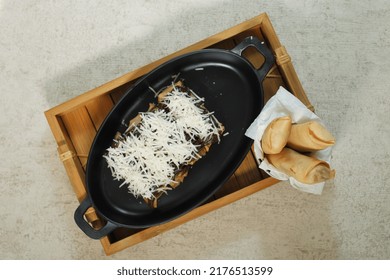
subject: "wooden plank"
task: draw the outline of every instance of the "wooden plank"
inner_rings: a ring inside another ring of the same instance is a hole
[[[273,65],[275,66],[271,69],[266,77],[263,82],[264,98],[264,104],[276,93],[280,86],[282,86],[289,90],[289,89],[284,82],[283,76],[281,74],[277,65]]]
[[[232,193],[237,190],[241,188],[234,174],[228,179],[228,180],[214,195],[216,199],[217,199],[226,195]]]
[[[235,47],[235,41],[233,39],[229,38],[229,39],[224,40],[215,44],[211,46],[210,47],[210,48],[225,49],[229,50]]]
[[[109,93],[114,104],[118,103],[119,101],[123,96],[132,86],[136,81],[133,81],[129,82],[116,88]]]
[[[82,201],[86,196],[85,189],[85,173],[83,169],[80,160],[76,156],[76,151],[75,149],[61,117],[49,116],[56,118],[56,123],[58,126],[58,131],[62,133],[56,135],[56,139],[60,142],[57,142],[58,146],[58,150],[59,156],[64,165],[66,171],[78,201]]]
[[[239,186],[244,187],[252,184],[262,179],[261,173],[260,172],[256,161],[252,153],[250,152],[249,152],[238,169],[236,171],[234,174],[239,185]]]
[[[139,232],[143,230],[141,229],[135,229],[124,228],[120,228],[116,229],[108,236],[110,243],[114,243],[125,238],[126,238]]]
[[[84,170],[85,170],[88,154],[92,143],[96,133],[95,127],[93,123],[85,106],[74,110],[62,116],[62,120],[65,126],[66,130],[75,149],[77,157],[78,157],[82,165]]]
[[[102,95],[92,100],[86,104],[86,108],[93,123],[95,127],[95,130],[99,130],[98,129],[104,120],[105,118],[111,110],[114,104],[113,101],[109,95]]]
[[[78,201],[82,201],[86,197],[85,186],[85,174],[83,169],[81,163],[77,157],[76,159],[76,155],[74,152],[74,158],[71,151],[67,145],[64,144],[58,147],[58,152],[60,156],[65,155],[70,153],[71,157],[67,158],[62,157],[62,161],[74,191],[78,200]]]

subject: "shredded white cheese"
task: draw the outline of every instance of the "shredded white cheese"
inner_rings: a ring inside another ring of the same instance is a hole
[[[123,180],[122,186],[126,185],[130,193],[137,197],[141,196],[146,199],[153,199],[156,192],[166,192],[174,182],[175,172],[183,166],[193,160],[201,157],[198,153],[201,147],[200,143],[211,143],[215,136],[219,140],[221,125],[212,114],[207,112],[201,106],[204,100],[193,93],[182,91],[174,86],[171,92],[167,94],[161,102],[166,107],[146,112],[140,114],[141,120],[139,124],[129,127],[128,131],[123,135],[121,140],[117,141],[115,147],[108,148],[105,158],[115,180]]]

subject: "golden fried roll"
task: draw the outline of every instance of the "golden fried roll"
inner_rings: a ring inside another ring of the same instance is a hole
[[[302,152],[309,152],[321,150],[326,148],[335,144],[335,139],[331,133],[323,126],[319,123],[315,121],[310,121],[305,123],[299,124],[293,124],[291,128],[290,136],[288,137],[287,146],[295,150]]]
[[[287,142],[290,133],[292,122],[290,116],[283,116],[285,117],[280,117],[273,120],[267,127],[264,132],[261,142],[261,146],[264,153],[269,154],[276,154],[280,152],[285,146]]]
[[[274,154],[266,155],[267,160],[276,168],[280,171],[295,179],[300,182],[307,184],[313,184],[325,181],[335,177],[335,171],[330,169],[329,163],[319,160],[315,158],[307,156],[288,148],[284,148],[279,154]]]

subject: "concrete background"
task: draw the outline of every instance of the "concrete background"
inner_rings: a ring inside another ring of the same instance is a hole
[[[390,259],[390,145],[389,109],[390,105],[390,2],[385,0],[371,1],[332,0],[266,1],[201,0],[197,1],[57,1],[28,0],[22,1],[0,0],[0,149],[2,157],[0,164],[0,259]],[[300,192],[285,183],[280,183],[254,195],[110,257],[104,255],[100,242],[89,239],[78,229],[73,220],[73,213],[78,204],[58,156],[54,139],[43,115],[44,111],[71,98],[174,51],[263,13],[268,13],[280,39],[287,49],[305,89],[318,114],[338,139],[333,152],[333,166],[337,171],[336,179],[328,182],[321,197]]]

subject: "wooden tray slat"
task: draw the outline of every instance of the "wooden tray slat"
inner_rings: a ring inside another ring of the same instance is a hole
[[[93,123],[95,127],[96,132],[114,105],[113,101],[109,95],[104,95],[102,96],[94,99],[86,104],[86,108]]]
[[[135,82],[135,80],[124,84],[113,90],[109,93],[114,104],[118,103],[119,101],[122,97],[130,88]]]
[[[96,134],[96,129],[85,106],[74,110],[65,114],[61,117],[77,154],[76,154],[80,161],[82,165],[84,170],[86,165],[87,159],[88,154],[92,143]]]
[[[236,176],[233,174],[223,186],[215,193],[214,198],[217,199],[221,197],[223,197],[238,190],[242,188],[237,180]]]
[[[238,168],[234,174],[238,183],[241,187],[244,187],[252,184],[263,179],[255,160],[253,155],[251,151],[246,155],[246,156],[239,168]]]
[[[277,67],[275,66],[276,67],[272,68],[263,82],[264,96],[264,104],[274,95],[270,93],[276,93],[280,86],[282,86],[286,88],[283,78],[280,73]]]
[[[233,49],[236,45],[235,40],[230,38],[225,40],[224,40],[215,44],[209,47],[211,48],[224,49],[229,50]]]

